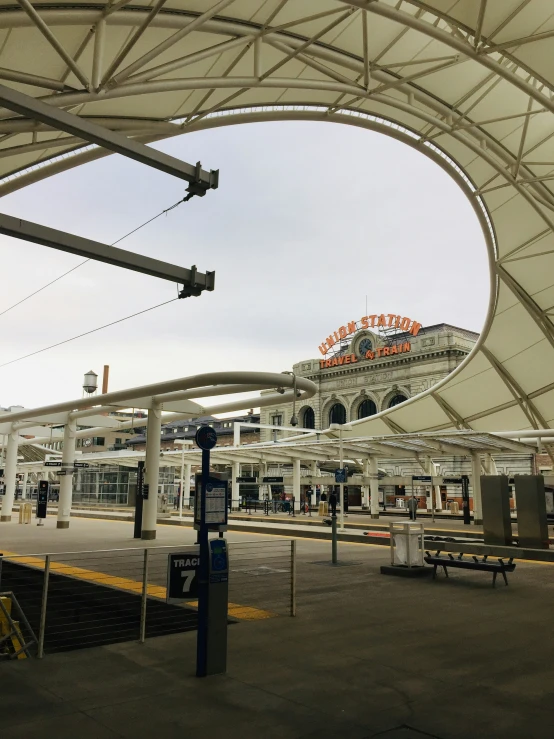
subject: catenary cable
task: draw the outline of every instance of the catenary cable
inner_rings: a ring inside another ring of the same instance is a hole
[[[7,308],[0,313],[0,317],[4,315],[15,308],[41,292],[92,260],[88,258],[73,267],[28,295]],[[165,209],[115,241],[109,246],[114,246],[138,231],[161,216],[172,210],[184,202],[188,202],[192,194],[189,194],[173,205]]]
[[[109,327],[123,322],[132,318],[168,304],[180,299],[176,297],[125,317],[88,331],[48,346],[7,362],[0,364],[0,368],[2,368],[25,359],[47,351],[50,349],[63,345],[75,340]]]

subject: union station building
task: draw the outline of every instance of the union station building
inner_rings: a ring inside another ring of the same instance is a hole
[[[325,429],[332,423],[343,423],[367,417],[396,405],[438,383],[457,367],[467,356],[478,339],[478,333],[443,323],[424,327],[408,318],[389,314],[363,316],[359,321],[350,321],[332,333],[318,348],[319,357],[302,360],[293,366],[294,373],[314,381],[319,388],[316,395],[296,410],[299,428]],[[261,409],[261,423],[289,426],[293,413],[292,402]],[[275,435],[269,430],[262,430],[262,441],[270,440]]]

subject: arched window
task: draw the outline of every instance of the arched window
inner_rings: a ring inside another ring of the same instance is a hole
[[[303,428],[315,429],[315,416],[314,411],[311,407],[307,407],[304,412],[303,417]]]
[[[340,403],[335,403],[331,408],[329,412],[329,423],[346,424],[346,411],[344,406]]]
[[[388,407],[391,408],[400,404],[404,402],[408,399],[402,394],[395,394],[397,395],[393,396],[389,403]]]
[[[371,416],[377,413],[377,409],[374,401],[370,399],[366,399],[359,405],[357,415],[359,420],[360,419]]]

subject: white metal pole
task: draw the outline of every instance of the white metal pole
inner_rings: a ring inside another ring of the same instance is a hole
[[[370,506],[370,486],[365,483],[362,487],[362,509],[368,509]],[[363,469],[362,473],[364,478],[368,478],[370,474],[370,458],[365,458],[363,461]]]
[[[237,479],[240,475],[240,464],[237,462],[232,462],[232,510],[240,510],[240,483],[237,482]]]
[[[371,495],[371,519],[379,519],[379,496],[378,473],[378,458],[372,455],[369,459],[370,497]]]
[[[25,472],[23,475],[23,482],[22,499],[25,500],[28,498],[27,489],[29,473]]]
[[[481,475],[481,467],[480,454],[476,451],[471,451],[472,463],[472,482],[473,504],[473,508],[474,524],[482,524],[482,512],[481,489],[481,483],[480,479]]]
[[[339,532],[345,532],[344,521],[344,483],[339,483],[340,497],[340,527]],[[343,438],[343,431],[342,426],[339,429],[339,436],[340,458],[340,466],[341,470],[344,470]]]
[[[240,423],[236,422],[234,422],[234,442],[233,442],[235,447],[240,446]]]
[[[161,409],[157,406],[148,409],[146,452],[146,482],[149,486],[149,497],[143,502],[142,540],[151,540],[156,538],[156,531],[158,496],[158,489],[160,457],[161,417]]]
[[[69,419],[64,428],[64,433],[62,459],[62,469],[66,468],[68,474],[60,476],[60,488],[58,505],[57,528],[62,529],[69,528],[72,502],[73,480],[73,473],[72,469],[75,459],[75,443],[76,421]]]
[[[300,473],[301,463],[300,459],[296,458],[292,460],[293,472],[293,495],[294,499],[293,503],[295,511],[300,511]]]
[[[191,463],[185,463],[185,474],[184,491],[183,495],[185,495],[190,504],[191,481],[192,467]]]
[[[185,446],[183,443],[182,448],[181,463],[180,484],[179,507],[179,518],[182,519],[183,506],[184,490],[184,485],[185,463]]]
[[[4,473],[4,477],[5,489],[0,517],[0,522],[10,522],[11,520],[15,493],[17,461],[19,438],[19,434],[17,430],[12,430],[8,435],[8,439],[6,449],[6,457]]]

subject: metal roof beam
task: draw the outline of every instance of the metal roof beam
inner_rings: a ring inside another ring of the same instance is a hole
[[[203,290],[214,290],[215,272],[199,273],[194,266],[190,269],[174,265],[108,245],[0,213],[0,233],[9,236],[106,263],[183,285],[190,294],[198,295]]]
[[[88,79],[84,73],[72,57],[68,53],[48,26],[37,12],[29,0],[17,0],[18,3],[32,21],[35,26],[55,50],[61,58],[68,66],[77,78],[83,85],[85,89],[89,89],[90,84]]]
[[[469,429],[470,427],[463,417],[456,411],[441,397],[435,392],[431,392],[431,396],[450,419],[457,428],[462,428]]]
[[[0,85],[0,104],[18,114],[50,125],[57,129],[78,137],[152,167],[190,183],[189,192],[203,196],[208,189],[218,188],[218,170],[208,172],[202,169],[199,163],[195,166],[182,161],[96,124],[48,104],[4,85]]]
[[[201,28],[203,24],[225,8],[234,2],[234,0],[221,0],[205,12],[194,19],[183,28],[178,31],[150,50],[138,59],[133,62],[113,78],[113,83],[119,83],[152,60],[157,57],[193,31]]]
[[[540,412],[532,402],[517,382],[493,354],[490,350],[483,345],[481,350],[493,367],[502,381],[514,397],[523,412],[526,416],[533,427],[539,429],[539,423],[542,428],[548,428],[548,424]]]

